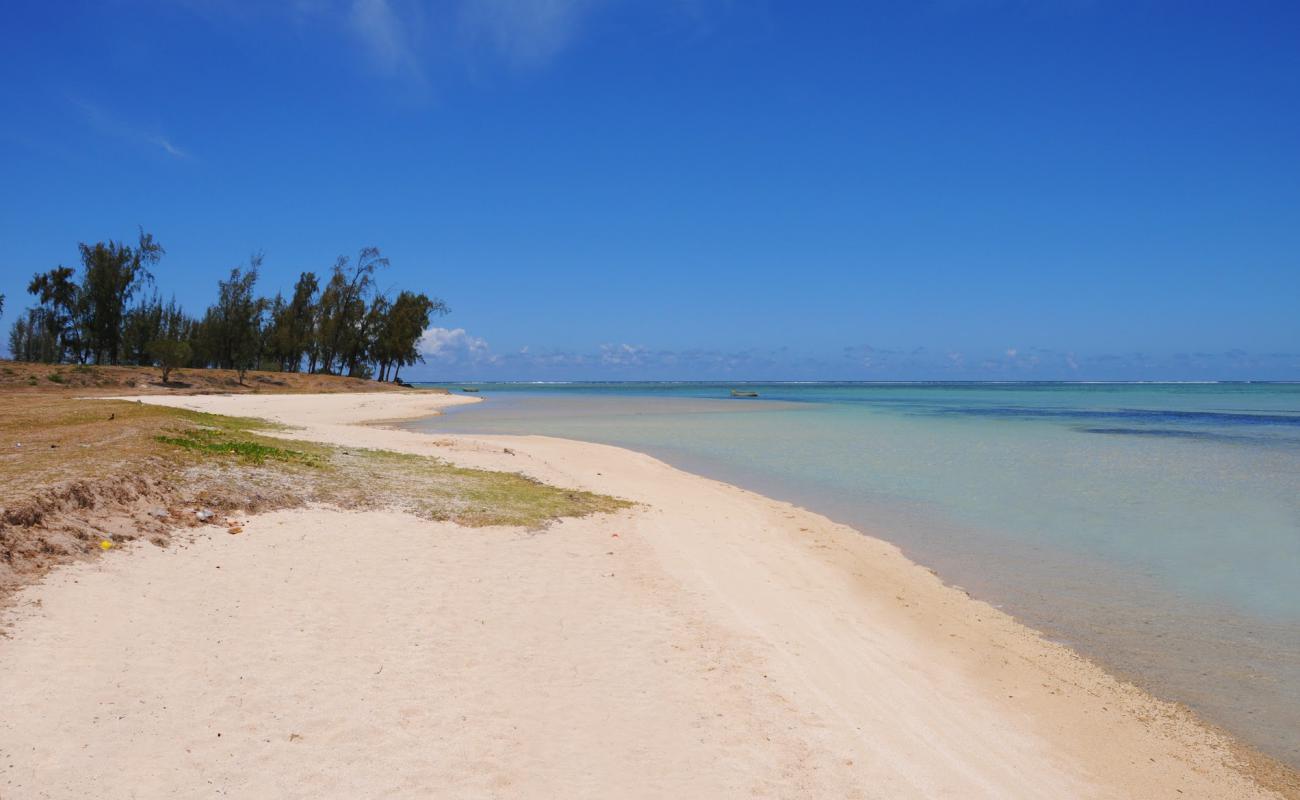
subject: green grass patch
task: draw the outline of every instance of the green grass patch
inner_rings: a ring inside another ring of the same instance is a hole
[[[579,517],[597,513],[609,513],[633,506],[629,501],[585,491],[551,486],[521,474],[457,467],[427,456],[370,450],[351,452],[348,468],[339,472],[363,485],[368,492],[385,494],[421,516],[475,527],[496,525],[538,527],[560,517]]]
[[[47,379],[52,382],[58,384],[62,384],[65,382],[65,378],[61,373],[55,372],[47,375]]]
[[[265,443],[256,439],[237,437],[219,429],[205,428],[196,428],[180,431],[175,435],[160,435],[155,437],[156,441],[184,449],[198,455],[231,457],[244,463],[261,464],[271,461],[302,464],[310,466],[320,466],[320,459],[312,454]]]
[[[199,456],[229,457],[243,463],[260,465],[269,461],[318,467],[328,464],[330,448],[305,442],[301,449],[284,447],[281,441],[257,435],[255,430],[280,430],[286,426],[254,418],[225,416],[182,409],[155,407],[145,413],[159,412],[181,424],[166,434],[154,437],[158,442],[180,448]]]
[[[173,432],[173,436],[154,436],[155,440],[200,455],[214,455],[234,458],[244,463],[261,464],[269,461],[304,464],[314,467],[321,466],[321,458],[316,455],[271,444],[263,438],[254,436],[239,436],[240,429],[230,424],[223,427],[188,428]]]

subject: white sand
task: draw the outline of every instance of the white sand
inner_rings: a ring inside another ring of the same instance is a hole
[[[8,638],[0,640],[0,798],[55,797],[987,797],[1248,798],[1269,796],[1231,767],[1228,746],[1185,714],[1151,699],[909,563],[895,548],[798,508],[679,471],[644,455],[610,447],[539,437],[436,437],[351,424],[416,415],[471,398],[406,394],[146,398],[208,411],[271,418],[303,427],[290,436],[436,455],[460,464],[521,471],[553,483],[624,496],[645,505],[613,516],[565,521],[542,531],[467,529],[390,512],[294,511],[255,516],[238,537],[210,527],[189,544],[162,550],[146,544],[57,572],[19,596]]]

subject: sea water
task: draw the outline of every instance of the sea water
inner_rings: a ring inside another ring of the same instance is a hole
[[[477,384],[484,402],[410,425],[419,429],[450,432],[542,434],[609,443],[647,452],[682,468],[795,502],[900,545],[910,558],[1165,698],[1181,701],[1265,752],[1300,768],[1300,384],[746,384],[759,399],[732,399],[733,384],[659,384]]]

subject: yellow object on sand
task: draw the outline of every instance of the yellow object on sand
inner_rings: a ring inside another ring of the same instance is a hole
[[[104,539],[100,541],[100,545],[101,549],[106,550],[111,549],[114,545],[110,540]]]

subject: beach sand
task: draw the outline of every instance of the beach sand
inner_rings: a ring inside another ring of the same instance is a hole
[[[546,482],[628,498],[639,506],[617,514],[561,521],[543,530],[464,528],[393,512],[313,508],[252,516],[238,536],[210,526],[167,550],[145,545],[60,569],[17,595],[0,648],[0,797],[656,797],[1267,798],[1229,743],[1175,706],[1157,701],[912,564],[893,546],[802,509],[675,469],[647,456],[613,447],[541,437],[432,436],[356,423],[419,416],[471,397],[405,394],[151,397],[145,401],[284,422],[299,428],[279,435],[433,455],[461,465],[523,472]]]

